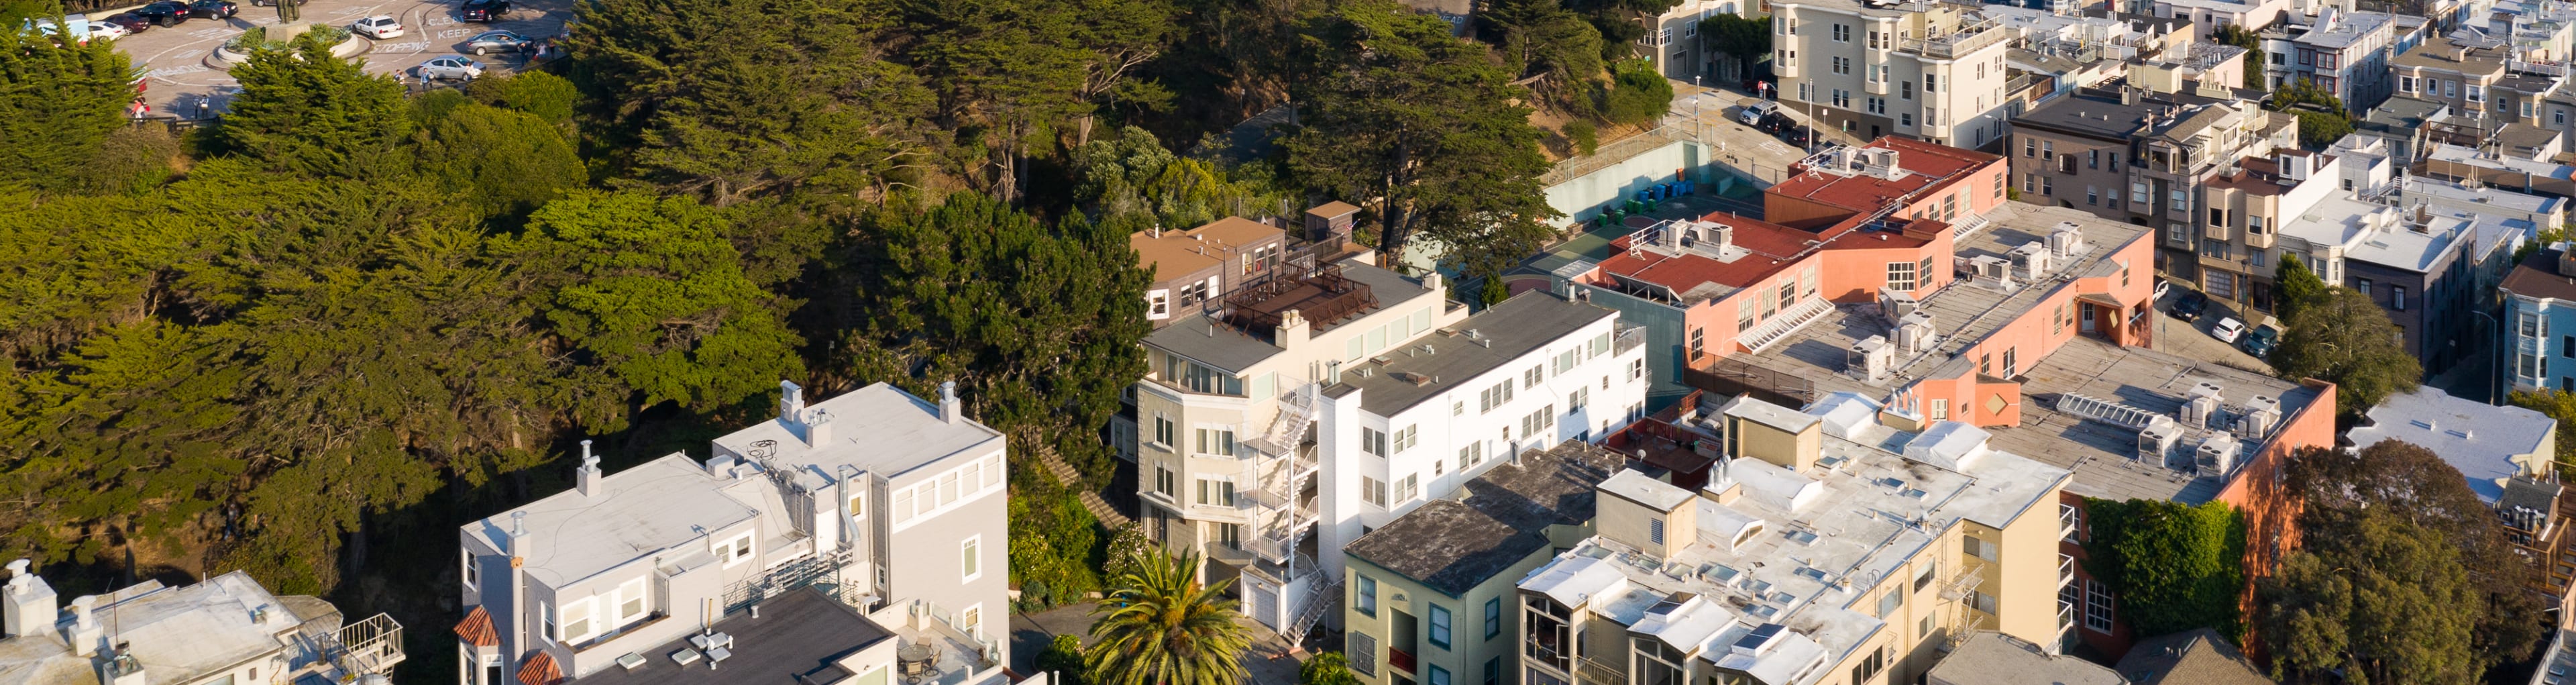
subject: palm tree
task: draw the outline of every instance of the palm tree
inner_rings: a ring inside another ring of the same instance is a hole
[[[1194,553],[1177,558],[1156,548],[1132,555],[1131,570],[1114,579],[1110,590],[1092,613],[1097,619],[1089,633],[1097,640],[1086,656],[1087,682],[1096,685],[1234,685],[1247,675],[1240,659],[1252,642],[1234,600],[1226,595],[1231,581],[1202,586],[1194,576],[1200,558]]]

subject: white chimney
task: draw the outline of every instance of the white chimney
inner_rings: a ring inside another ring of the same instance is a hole
[[[800,386],[790,381],[782,380],[780,384],[781,390],[778,418],[781,422],[796,423],[803,414],[804,402]]]
[[[0,626],[7,636],[17,637],[31,636],[54,625],[59,615],[56,593],[47,582],[30,571],[31,560],[19,559],[6,564],[11,576],[4,589],[0,591],[0,615],[5,615],[5,624]]]
[[[944,422],[955,423],[962,418],[960,404],[955,392],[955,381],[943,381],[940,387],[940,417]]]
[[[582,462],[577,471],[577,489],[584,498],[596,497],[601,489],[600,483],[601,471],[598,458],[592,451],[592,440],[585,439],[580,442],[582,450]]]
[[[96,595],[78,597],[71,603],[75,620],[64,630],[66,641],[76,656],[85,658],[95,656],[105,638],[103,628],[96,619],[93,612],[95,604],[100,600]]]
[[[1892,364],[1895,349],[1884,336],[1873,335],[1854,344],[1847,359],[1846,374],[1858,380],[1874,383],[1885,379]]]
[[[806,440],[809,446],[821,449],[831,438],[831,423],[834,417],[827,411],[819,407],[807,410],[802,421]]]
[[[512,527],[509,533],[508,553],[515,558],[523,558],[528,533],[524,521],[527,515],[526,511],[515,511],[511,513]],[[514,568],[519,564],[513,563]]]

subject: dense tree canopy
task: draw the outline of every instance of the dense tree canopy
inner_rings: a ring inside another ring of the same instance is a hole
[[[2505,540],[2492,512],[2467,485],[2463,475],[2428,449],[2398,441],[2386,441],[2356,452],[2321,447],[2301,449],[2288,463],[2287,486],[2302,499],[2300,548],[2287,556],[2279,575],[2263,583],[2259,633],[2277,657],[2276,668],[2303,681],[2321,680],[2328,671],[2338,671],[2360,683],[2466,682],[2495,664],[2527,655],[2545,627],[2543,598],[2528,588],[2540,569]]]
[[[2300,310],[2308,305],[2329,297],[2329,286],[2294,253],[2284,252],[2276,268],[2275,277],[2274,314],[2283,321],[2293,319]]]
[[[0,29],[0,75],[0,116],[0,192],[15,184],[60,190],[81,180],[80,168],[94,160],[111,132],[121,125],[120,108],[131,95],[132,68],[126,55],[104,41],[60,46],[46,37],[14,30],[22,19],[8,19]]]
[[[2317,378],[2337,383],[2337,407],[2343,414],[2358,415],[2391,395],[2410,392],[2418,387],[2422,374],[2421,362],[2404,350],[2398,328],[2369,296],[2345,288],[2331,288],[2323,295],[2295,307],[2296,313],[2287,319],[2281,342],[2271,353],[2269,362],[2284,379]]]
[[[2576,435],[2576,394],[2547,388],[2530,390],[2517,390],[2508,395],[2508,402],[2513,405],[2541,412],[2556,421],[2561,435]],[[2561,440],[2553,457],[2557,473],[2562,476],[2576,474],[2576,440]]]
[[[1302,99],[1305,128],[1285,142],[1290,169],[1307,183],[1366,207],[1381,229],[1377,244],[1386,264],[1399,264],[1417,239],[1446,249],[1444,260],[1472,276],[1495,275],[1536,249],[1551,232],[1545,222],[1557,216],[1540,195],[1537,177],[1549,167],[1536,145],[1540,135],[1527,121],[1528,109],[1513,103],[1507,75],[1493,65],[1483,48],[1452,36],[1449,24],[1383,0],[1357,0],[1307,23],[1313,79]]]

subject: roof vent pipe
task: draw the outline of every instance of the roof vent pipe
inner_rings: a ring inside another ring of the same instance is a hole
[[[956,395],[954,381],[943,381],[940,386],[940,417],[944,422],[957,423],[962,417],[960,403]]]

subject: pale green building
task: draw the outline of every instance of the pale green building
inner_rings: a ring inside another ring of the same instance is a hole
[[[1345,652],[1352,670],[1372,685],[1511,685],[1520,669],[1515,649],[1518,614],[1511,598],[1521,577],[1592,534],[1595,486],[1623,466],[1623,455],[1579,441],[1568,441],[1546,450],[1523,451],[1513,462],[1497,466],[1463,485],[1453,497],[1427,502],[1386,525],[1366,533],[1346,547],[1343,613]]]

